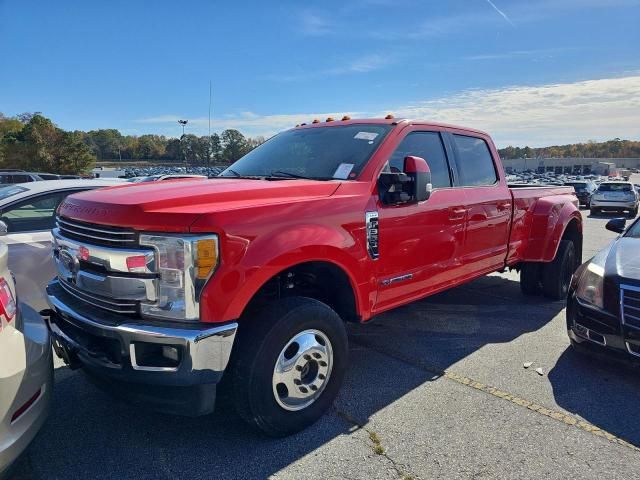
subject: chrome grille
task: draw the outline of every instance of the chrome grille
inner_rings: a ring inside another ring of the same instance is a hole
[[[113,227],[82,222],[64,217],[57,217],[56,222],[58,227],[63,235],[70,238],[87,242],[91,244],[107,246],[111,247],[118,246],[135,246],[137,243],[137,234],[134,230],[125,228]]]
[[[630,327],[640,330],[640,287],[625,285],[621,285],[620,296],[622,323]]]
[[[113,312],[123,314],[137,314],[139,302],[135,301],[123,300],[103,297],[91,294],[84,290],[81,290],[74,285],[58,277],[60,285],[65,291],[79,300],[88,304]]]

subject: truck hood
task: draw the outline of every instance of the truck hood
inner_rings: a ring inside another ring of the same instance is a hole
[[[221,178],[223,179],[188,179],[125,185],[79,193],[70,196],[60,205],[58,213],[63,216],[96,224],[127,227],[147,231],[180,232],[188,231],[190,225],[202,214],[269,205],[286,204],[331,196],[340,185],[339,181],[280,180],[273,181],[263,180]]]

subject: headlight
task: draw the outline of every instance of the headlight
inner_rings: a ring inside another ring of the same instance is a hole
[[[141,314],[144,316],[182,320],[199,320],[199,298],[204,286],[218,265],[218,235],[192,236],[164,235],[140,235],[140,244],[153,247],[156,253],[156,268],[159,275],[158,286],[158,301],[153,304],[141,304]]]
[[[576,295],[579,299],[597,307],[603,308],[604,265],[610,249],[606,248],[601,251],[590,261],[579,280],[576,291]]]

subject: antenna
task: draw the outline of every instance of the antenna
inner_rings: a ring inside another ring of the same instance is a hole
[[[211,156],[213,152],[212,151],[211,127],[212,104],[212,82],[210,79],[209,86],[209,105],[208,126],[209,148],[207,159],[207,167],[210,167]]]

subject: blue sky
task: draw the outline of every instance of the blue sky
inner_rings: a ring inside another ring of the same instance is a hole
[[[386,113],[462,124],[490,131],[499,145],[538,145],[613,138],[640,138],[640,0],[353,0],[313,2],[289,1],[222,2],[208,1],[85,1],[36,1],[0,0],[0,112],[11,115],[26,111],[41,111],[64,129],[117,128],[127,134],[154,133],[179,136],[178,118],[189,118],[188,133],[207,133],[209,79],[214,83],[213,131],[234,127],[249,135],[268,135],[314,117],[347,113],[357,116],[372,116]]]

